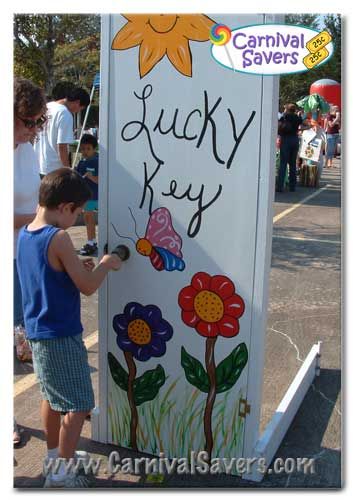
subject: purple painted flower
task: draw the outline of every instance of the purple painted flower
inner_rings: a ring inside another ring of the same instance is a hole
[[[124,313],[114,316],[113,321],[113,327],[117,335],[117,343],[120,349],[131,353],[138,361],[146,361],[153,357],[160,357],[164,355],[166,351],[166,342],[171,339],[173,332],[173,328],[167,321],[163,319],[160,309],[154,305],[143,306],[136,302],[129,302],[124,309]]]

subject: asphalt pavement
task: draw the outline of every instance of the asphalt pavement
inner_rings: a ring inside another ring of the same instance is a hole
[[[99,488],[339,488],[341,484],[341,176],[340,161],[336,160],[334,169],[324,170],[319,189],[299,187],[295,192],[276,193],[274,205],[274,220],[268,320],[267,327],[261,429],[267,424],[313,344],[322,340],[321,372],[307,393],[275,457],[314,458],[315,470],[311,475],[302,472],[267,474],[261,483],[254,483],[224,474],[203,476],[179,475],[175,474],[158,477],[121,473],[111,477],[102,471],[92,478],[92,487]],[[40,488],[43,484],[42,461],[46,448],[38,411],[40,398],[31,363],[20,363],[15,359],[15,415],[21,429],[22,443],[14,452],[14,486],[18,488]],[[90,297],[82,297],[82,315],[94,387],[98,395],[97,293]],[[94,457],[106,458],[111,451],[118,450],[123,458],[143,455],[119,447],[97,443],[90,439],[90,423],[86,421],[79,447],[86,450]],[[69,230],[78,250],[85,240],[85,227],[77,226]]]

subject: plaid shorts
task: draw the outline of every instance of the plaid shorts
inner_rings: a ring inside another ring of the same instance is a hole
[[[52,410],[63,412],[79,412],[90,411],[94,406],[94,396],[90,374],[87,352],[82,339],[82,334],[78,335],[40,340],[29,340],[32,351],[34,369],[40,385],[40,389],[43,399],[48,401]]]

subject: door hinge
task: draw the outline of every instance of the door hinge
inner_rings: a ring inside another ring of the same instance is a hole
[[[249,404],[248,403],[246,399],[241,398],[239,401],[239,410],[238,415],[243,418],[245,418],[247,414],[250,414],[251,409],[251,405]]]

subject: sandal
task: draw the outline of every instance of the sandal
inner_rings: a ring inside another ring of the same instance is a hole
[[[14,419],[13,441],[14,446],[16,446],[20,444],[21,442],[21,436],[16,422]]]

